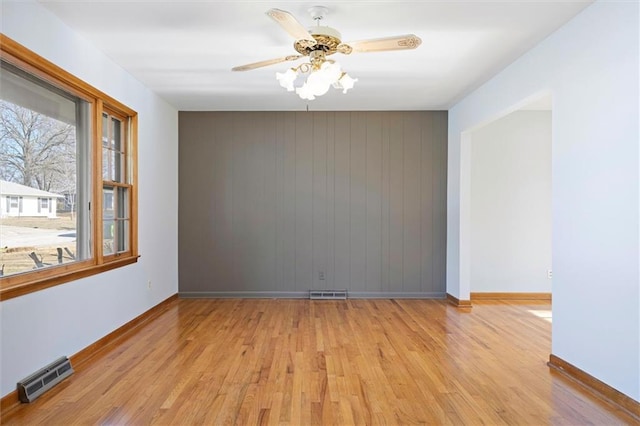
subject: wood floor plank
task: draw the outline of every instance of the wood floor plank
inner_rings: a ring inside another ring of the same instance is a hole
[[[24,405],[2,417],[2,424],[55,425],[115,424],[202,425],[235,424],[287,425],[416,424],[468,425],[595,424],[637,424],[636,420],[585,391],[545,365],[550,352],[551,306],[539,301],[476,302],[472,312],[462,312],[443,300],[367,300],[321,301],[273,299],[183,299],[173,301],[162,315],[77,368],[75,374],[31,404]]]

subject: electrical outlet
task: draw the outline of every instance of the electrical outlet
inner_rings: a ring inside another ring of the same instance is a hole
[[[151,289],[152,285],[152,284],[151,280],[148,280],[148,289]]]
[[[547,271],[547,277],[548,279],[552,279],[552,271],[553,270],[549,269]]]
[[[320,271],[318,274],[319,281],[320,280],[325,280],[325,273],[324,271]]]

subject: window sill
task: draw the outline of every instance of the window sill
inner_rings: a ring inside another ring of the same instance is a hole
[[[55,286],[115,269],[137,262],[139,256],[129,256],[97,265],[93,264],[70,271],[45,278],[41,278],[31,281],[14,284],[5,285],[0,282],[0,301],[4,301],[13,298],[21,296]]]

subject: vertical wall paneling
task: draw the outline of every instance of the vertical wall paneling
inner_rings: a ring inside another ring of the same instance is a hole
[[[404,209],[404,145],[403,122],[403,115],[399,113],[389,113],[390,118],[389,127],[389,225],[389,287],[386,291],[404,291],[403,263],[404,253],[403,233],[404,221],[403,213]]]
[[[228,117],[224,115],[215,116],[214,142],[211,148],[214,152],[213,158],[204,158],[209,161],[210,169],[214,174],[214,179],[212,183],[212,191],[220,196],[216,197],[199,197],[203,200],[208,200],[213,203],[215,212],[211,220],[211,225],[214,229],[213,236],[207,233],[207,237],[215,247],[210,260],[219,272],[220,283],[227,288],[233,288],[233,252],[233,190],[232,186],[233,178],[233,153],[232,148],[233,138],[231,126],[223,125]],[[198,193],[191,195],[198,197]]]
[[[250,127],[241,125],[247,115],[243,114],[231,115],[231,124],[233,128],[232,139],[232,159],[233,165],[232,190],[236,195],[233,199],[232,209],[234,213],[232,246],[233,254],[233,276],[230,288],[235,288],[241,291],[248,291],[246,284],[248,272],[253,265],[249,263],[249,248],[246,243],[247,237],[247,218],[249,207],[247,203],[248,189],[247,182],[251,175],[247,170],[248,166],[246,156],[247,146],[250,142]]]
[[[300,291],[308,290],[313,287],[313,267],[312,250],[313,210],[312,206],[313,194],[313,143],[312,132],[314,115],[302,112],[296,112],[295,148],[296,165],[295,172],[295,215],[293,219],[295,224],[295,259],[296,281],[293,290]]]
[[[335,116],[335,125],[334,129],[335,138],[334,161],[335,172],[334,179],[334,254],[333,258],[335,279],[334,284],[336,289],[350,289],[350,195],[351,191],[350,182],[350,133],[351,129],[349,112],[337,112]]]
[[[420,170],[421,174],[420,181],[420,214],[421,250],[420,274],[421,288],[433,291],[434,287],[434,269],[431,260],[434,255],[434,249],[437,245],[433,242],[435,237],[434,232],[434,214],[433,210],[434,202],[434,189],[432,183],[437,172],[434,168],[434,159],[438,157],[434,152],[434,146],[427,143],[429,139],[436,137],[436,133],[434,129],[434,119],[432,115],[423,118],[421,122],[421,155],[420,159],[421,163]]]
[[[351,112],[352,117],[350,129],[350,219],[349,223],[350,239],[350,291],[366,291],[366,222],[367,218],[366,205],[366,179],[366,124],[364,112]]]
[[[260,275],[259,279],[263,286],[267,288],[276,289],[276,271],[277,267],[276,258],[276,252],[274,249],[274,243],[277,239],[276,229],[277,219],[277,186],[276,181],[277,171],[276,167],[277,151],[277,138],[276,134],[277,120],[277,113],[269,113],[264,124],[264,133],[263,131],[264,142],[261,156],[257,160],[263,164],[263,173],[259,183],[263,201],[262,208],[262,213],[259,217],[260,230],[265,231],[260,241],[260,245],[258,255],[261,259],[260,266]],[[260,286],[258,290],[264,287]]]
[[[325,208],[326,214],[326,231],[327,239],[325,259],[326,261],[326,278],[325,289],[335,289],[339,288],[335,284],[334,258],[335,250],[335,172],[335,113],[327,113],[327,120],[326,167],[326,204]]]
[[[404,194],[403,225],[403,290],[407,292],[420,292],[420,266],[421,262],[420,245],[420,164],[421,138],[419,113],[411,113],[404,114],[403,121],[404,148],[403,187]]]
[[[296,114],[284,114],[283,120],[284,122],[284,139],[283,166],[284,170],[283,195],[283,208],[284,212],[283,223],[284,256],[282,270],[283,268],[284,280],[282,287],[278,287],[278,291],[295,290],[296,276],[296,269],[295,265],[296,257],[295,245],[296,239],[296,224],[294,219],[296,214],[295,203],[296,199],[295,195],[296,169]]]
[[[372,112],[365,115],[364,120],[366,127],[366,201],[366,262],[366,292],[381,292],[382,288],[380,267],[382,260],[381,244],[382,230],[382,113]]]
[[[440,288],[441,284],[446,282],[446,251],[441,248],[446,247],[447,235],[447,209],[446,205],[447,201],[447,144],[442,144],[436,143],[431,145],[434,151],[437,155],[432,162],[432,166],[434,171],[432,181],[437,189],[434,193],[432,210],[434,215],[433,218],[433,227],[434,237],[432,241],[434,245],[431,263],[433,265],[434,277],[433,289]],[[433,136],[433,140],[439,141],[448,138],[448,116],[447,112],[437,112],[437,120],[434,115]]]
[[[284,296],[303,297],[311,289],[346,289],[357,297],[440,297],[444,295],[446,188],[447,112],[184,112],[180,116],[180,226],[180,293],[186,296]]]
[[[381,287],[381,291],[391,291],[389,267],[390,269],[390,246],[389,244],[390,226],[390,151],[389,114],[382,114],[381,152],[381,228],[380,232],[381,236],[381,261],[380,265]]]
[[[241,142],[243,147],[242,151],[245,163],[240,172],[244,174],[245,184],[244,198],[243,247],[243,260],[239,267],[243,274],[243,291],[258,291],[262,278],[260,272],[261,263],[259,253],[260,240],[265,237],[261,231],[266,233],[267,229],[260,230],[260,217],[264,214],[262,210],[263,196],[260,191],[260,181],[264,164],[260,159],[264,141],[262,129],[265,123],[260,117],[252,117],[251,113],[240,114],[242,122],[257,124],[252,126],[243,126]]]
[[[284,156],[285,150],[284,125],[284,113],[275,113],[274,119],[275,123],[275,140],[274,144],[275,154],[275,213],[276,217],[275,230],[276,237],[274,242],[275,260],[275,291],[284,291],[285,276],[284,271],[284,238],[287,229],[285,220],[284,197],[284,185],[285,179],[284,170],[285,160]]]
[[[312,271],[313,275],[313,288],[318,289],[326,289],[327,249],[327,214],[326,210],[327,200],[327,138],[328,130],[327,126],[328,122],[327,118],[328,113],[322,112],[313,114],[313,125],[312,129],[313,145],[313,150],[312,154],[313,158],[313,184],[312,215],[313,228],[312,243],[313,265]],[[324,273],[324,279],[320,280],[320,273]]]

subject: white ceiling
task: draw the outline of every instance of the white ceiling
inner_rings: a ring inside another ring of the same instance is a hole
[[[78,33],[84,36],[121,66],[179,110],[303,110],[308,106],[310,110],[418,110],[447,109],[588,6],[592,1],[473,0],[459,1],[272,1],[181,1],[175,0],[99,1],[39,0],[42,4]],[[288,65],[283,63],[247,72],[231,72],[233,66],[294,54],[293,39],[264,13],[274,7],[289,11],[307,27],[314,23],[306,10],[317,4],[327,6],[331,11],[323,23],[339,30],[344,41],[374,38],[412,33],[422,38],[423,43],[417,50],[334,55],[344,70],[360,80],[347,95],[336,89],[313,101],[304,101],[279,86],[274,73],[286,70]]]

